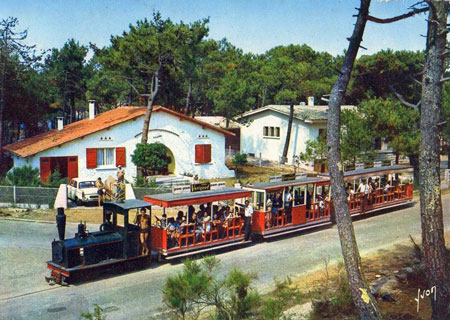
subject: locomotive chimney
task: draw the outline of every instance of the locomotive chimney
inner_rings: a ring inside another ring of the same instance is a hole
[[[66,219],[66,215],[64,213],[64,208],[57,208],[57,212],[56,219],[57,227],[59,238],[60,240],[64,240],[65,236]]]

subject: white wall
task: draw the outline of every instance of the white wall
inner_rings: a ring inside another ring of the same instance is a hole
[[[246,119],[250,122],[250,126],[242,126],[241,131],[241,152],[246,153],[254,153],[257,158],[261,154],[261,158],[278,162],[282,154],[286,138],[289,120],[288,116],[268,109],[267,111],[248,116]],[[326,128],[326,124],[319,125],[306,123],[295,118],[292,125],[291,137],[288,152],[288,163],[292,164],[293,156],[305,151],[307,140],[313,140],[317,138],[319,133],[319,128]],[[263,137],[263,126],[280,127],[280,137]]]
[[[162,143],[171,150],[175,158],[175,173],[180,175],[187,173],[194,175],[198,174],[200,178],[213,178],[234,177],[234,171],[228,169],[225,165],[225,139],[224,135],[214,130],[205,128],[188,121],[181,121],[178,117],[162,112],[157,112],[152,115],[149,137],[149,143],[157,141]],[[104,130],[51,149],[42,152],[32,157],[25,159],[15,156],[13,158],[15,167],[27,164],[40,169],[40,157],[74,156],[78,156],[78,177],[94,179],[101,177],[104,181],[111,175],[115,177],[117,168],[115,164],[109,167],[90,169],[86,169],[86,148],[103,148],[126,147],[126,164],[124,168],[126,172],[125,179],[133,181],[137,171],[131,160],[131,155],[134,151],[136,144],[140,142],[143,123],[143,117],[114,126],[108,130]],[[212,161],[208,164],[195,164],[195,144],[212,144]],[[199,135],[207,136],[199,139]],[[105,136],[107,140],[100,139]]]

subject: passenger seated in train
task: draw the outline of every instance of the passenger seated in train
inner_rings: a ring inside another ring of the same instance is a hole
[[[212,221],[212,227],[218,231],[219,238],[223,238],[225,235],[226,229],[226,225],[225,220],[221,214],[220,216],[218,212],[217,212],[215,213],[214,213]]]
[[[169,217],[168,220],[167,230],[168,246],[169,248],[173,247],[178,243],[177,238],[178,240],[178,235],[179,225],[173,217]]]
[[[190,220],[190,223],[194,224],[194,228],[189,230],[189,233],[195,233],[196,242],[197,241],[201,241],[203,230],[202,224],[202,220],[198,218],[196,213],[194,212]]]
[[[199,211],[197,211],[197,217],[203,217],[203,215],[205,211],[205,206],[204,204],[200,204],[199,209]]]
[[[203,217],[202,221],[203,225],[204,232],[203,233],[212,231],[211,230],[211,225],[210,220],[211,222],[211,217],[209,215],[207,211],[205,211]]]
[[[155,216],[156,220],[160,223],[160,227],[164,229],[167,228],[168,224],[167,216],[164,212],[161,217],[162,218],[157,218],[159,217]]]
[[[185,220],[184,212],[180,210],[181,211],[178,211],[177,215],[177,219],[180,218],[182,219],[180,220]]]
[[[353,184],[351,183],[347,183],[346,194],[347,192],[347,199],[350,200],[352,199],[355,192],[353,188]]]

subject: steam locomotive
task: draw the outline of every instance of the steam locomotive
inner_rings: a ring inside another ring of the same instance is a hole
[[[100,230],[93,232],[87,231],[86,224],[80,223],[78,226],[78,231],[73,238],[65,239],[65,235],[66,217],[62,208],[58,208],[58,213],[56,217],[59,240],[53,240],[52,245],[52,260],[47,262],[47,268],[50,269],[50,276],[45,278],[47,282],[65,285],[73,278],[74,274],[85,270],[114,265],[123,264],[140,259],[150,261],[151,255],[142,253],[142,247],[139,240],[141,231],[140,227],[129,221],[129,213],[133,210],[140,210],[142,207],[151,212],[151,204],[141,200],[134,200],[119,202],[106,202],[103,206],[103,222],[100,226]]]

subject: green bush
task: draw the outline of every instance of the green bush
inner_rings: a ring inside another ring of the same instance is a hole
[[[283,311],[300,303],[301,303],[302,296],[299,290],[294,286],[290,277],[286,277],[285,281],[275,281],[275,290],[271,294],[271,296],[263,300],[261,311],[261,315],[264,320],[268,320],[289,319],[289,316],[283,315]]]
[[[104,316],[104,311],[100,306],[96,304],[95,307],[94,313],[92,314],[88,312],[86,313],[82,313],[81,317],[88,320],[106,320],[106,316]]]
[[[260,301],[257,291],[251,288],[251,283],[255,276],[236,269],[232,270],[225,278],[221,277],[220,266],[219,260],[214,257],[204,258],[200,263],[189,260],[184,263],[183,271],[167,279],[163,289],[163,301],[172,312],[175,319],[197,319],[200,315],[201,311],[207,308],[212,311],[209,318],[219,320],[235,320],[246,319],[253,315]]]
[[[167,155],[168,149],[162,144],[157,142],[150,144],[137,144],[134,152],[131,156],[132,162],[138,167],[142,168],[146,171],[158,171],[165,170],[171,162],[171,158]]]
[[[54,170],[49,176],[47,180],[47,183],[43,183],[43,185],[46,187],[54,187],[56,188],[60,186],[60,184],[66,184],[68,183],[68,179],[66,178],[61,178],[61,174],[60,174],[59,170]]]
[[[236,153],[232,160],[233,165],[237,168],[239,166],[245,165],[248,161],[247,158],[247,154],[241,153]]]
[[[134,186],[136,187],[140,187],[145,188],[145,187],[150,188],[154,188],[158,187],[158,184],[156,183],[156,179],[154,178],[147,179],[147,178],[140,176],[139,176],[135,178]]]
[[[20,167],[16,167],[6,174],[6,178],[5,181],[7,185],[23,186],[32,187],[36,187],[40,186],[42,182],[41,182],[39,170],[28,165]]]

